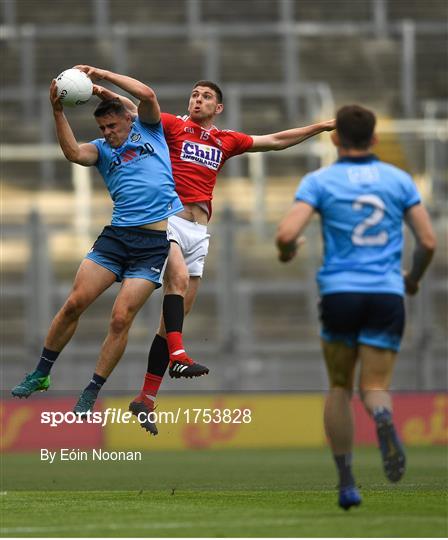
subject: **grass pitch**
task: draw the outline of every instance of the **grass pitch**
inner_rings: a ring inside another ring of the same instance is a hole
[[[448,535],[447,505],[447,459],[446,448],[433,448],[408,449],[408,471],[402,482],[393,486],[383,477],[378,450],[372,448],[355,450],[355,472],[363,497],[363,506],[344,512],[336,506],[336,475],[329,451],[325,449],[152,452],[145,453],[141,462],[96,462],[42,463],[38,454],[2,455],[2,515],[1,532],[3,536],[66,537],[298,537],[380,537],[384,536],[441,537]]]

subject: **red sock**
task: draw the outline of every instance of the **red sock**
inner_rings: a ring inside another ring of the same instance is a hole
[[[177,360],[182,361],[188,361],[189,359],[184,349],[182,338],[182,334],[179,332],[167,332],[167,343],[169,354],[169,358],[170,364]]]
[[[162,381],[162,377],[150,373],[146,373],[144,383],[140,395],[143,401],[147,401],[148,400],[152,402],[153,406],[160,386]]]

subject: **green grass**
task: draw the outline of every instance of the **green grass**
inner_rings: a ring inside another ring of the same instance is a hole
[[[166,452],[145,453],[141,462],[98,462],[42,463],[36,454],[2,456],[2,535],[6,536],[163,537],[380,537],[384,536],[439,537],[447,536],[447,462],[445,448],[409,448],[408,455],[409,468],[403,481],[396,485],[389,484],[383,477],[377,449],[357,449],[355,473],[363,496],[363,505],[346,513],[336,506],[336,476],[329,451],[324,449]]]

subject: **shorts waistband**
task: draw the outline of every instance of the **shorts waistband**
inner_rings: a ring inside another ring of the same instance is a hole
[[[156,235],[160,236],[161,235],[166,236],[168,231],[164,230],[146,229],[137,226],[131,227],[121,227],[113,225],[105,226],[105,229],[110,229],[114,231],[125,231],[139,234],[148,236],[149,235]]]
[[[187,229],[196,231],[200,230],[206,233],[207,231],[207,225],[204,225],[197,222],[193,222],[175,215],[168,217],[168,223],[176,223],[180,226],[184,228],[189,228]]]

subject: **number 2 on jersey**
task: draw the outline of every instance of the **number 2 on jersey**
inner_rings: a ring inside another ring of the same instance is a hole
[[[359,246],[384,246],[388,241],[388,233],[384,230],[374,235],[367,235],[366,230],[380,223],[384,216],[385,210],[385,204],[381,198],[372,194],[367,195],[362,195],[355,199],[352,206],[353,210],[358,211],[362,210],[363,206],[368,206],[373,207],[373,212],[354,228],[351,237],[353,244]]]

